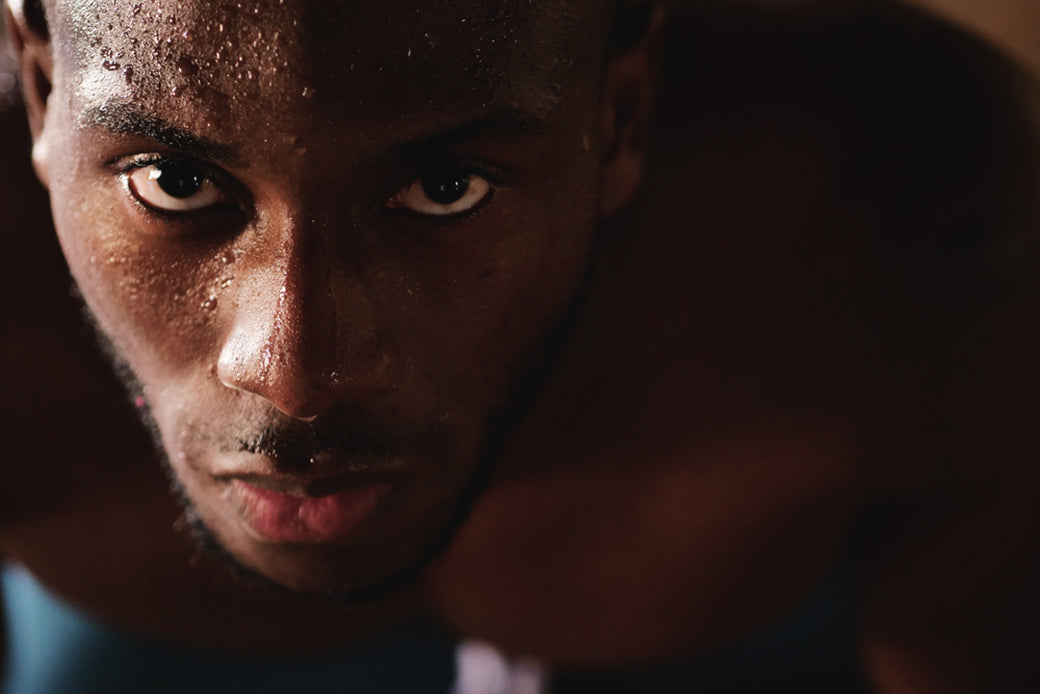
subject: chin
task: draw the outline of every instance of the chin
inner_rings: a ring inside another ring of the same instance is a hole
[[[306,509],[309,500],[303,500],[303,515],[313,515],[302,523],[287,520],[299,498],[269,500],[270,494],[258,494],[260,511],[238,501],[226,501],[234,492],[200,495],[179,486],[179,494],[186,503],[186,516],[202,549],[220,559],[236,578],[250,583],[348,603],[367,603],[406,589],[445,551],[485,486],[484,470],[474,473],[461,493],[437,500],[425,499],[421,509],[410,489],[399,491],[376,488],[341,493],[343,498],[320,499],[316,508]]]

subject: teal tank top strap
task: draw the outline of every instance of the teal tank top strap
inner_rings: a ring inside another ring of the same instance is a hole
[[[445,694],[451,690],[455,677],[455,643],[448,635],[432,630],[414,630],[342,650],[314,655],[277,657],[230,655],[160,643],[112,627],[68,605],[44,588],[23,568],[5,564],[0,571],[7,642],[2,694],[118,694],[122,693],[181,694],[188,692],[279,694],[296,691],[311,694],[336,694],[378,692],[382,694]]]

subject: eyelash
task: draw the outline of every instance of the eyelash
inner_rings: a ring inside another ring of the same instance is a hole
[[[223,182],[221,176],[212,174],[210,167],[190,157],[182,157],[151,153],[134,156],[118,165],[116,170],[131,200],[147,213],[173,223],[184,222],[192,216],[209,212],[226,211],[230,208],[243,209],[241,204],[231,190],[231,186]],[[214,205],[196,210],[176,211],[168,210],[149,204],[132,192],[128,179],[134,172],[151,167],[171,166],[188,163],[198,169],[206,181],[217,188],[226,200],[226,204]]]
[[[377,208],[379,212],[391,216],[409,219],[426,224],[439,225],[468,222],[480,217],[484,212],[486,207],[496,198],[503,185],[501,172],[482,163],[466,160],[440,159],[431,159],[416,167],[405,180],[398,180],[389,195],[384,194]],[[388,203],[410,186],[419,182],[424,175],[439,168],[453,169],[484,180],[490,187],[489,192],[479,201],[471,207],[460,212],[442,215],[431,215],[400,207],[391,207]]]
[[[443,225],[468,222],[481,216],[488,205],[497,195],[502,186],[501,173],[481,163],[470,161],[456,161],[449,159],[433,159],[416,168],[410,177],[401,184],[400,180],[389,194],[383,194],[375,210],[383,214],[406,218],[434,225]],[[133,202],[152,215],[171,222],[183,222],[195,215],[203,214],[232,206],[242,209],[240,198],[229,191],[230,186],[223,181],[221,176],[212,174],[210,168],[193,158],[150,153],[133,156],[117,165],[116,170]],[[195,210],[177,211],[167,210],[150,204],[142,200],[130,190],[127,179],[135,171],[151,167],[170,166],[187,163],[197,168],[209,183],[217,187],[228,200],[228,205],[217,205]],[[460,212],[441,215],[425,214],[411,209],[389,206],[389,202],[411,185],[415,184],[427,173],[439,167],[450,167],[485,180],[490,187],[489,192],[473,206]]]

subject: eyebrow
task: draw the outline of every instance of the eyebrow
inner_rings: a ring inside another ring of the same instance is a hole
[[[80,119],[80,128],[102,128],[117,134],[147,137],[166,147],[200,158],[229,165],[241,165],[243,159],[237,148],[197,136],[162,119],[144,114],[132,104],[125,102],[109,102],[90,108],[84,112]]]
[[[361,157],[363,165],[375,167],[413,161],[431,156],[467,140],[493,136],[544,135],[548,129],[544,120],[515,107],[506,107],[433,133],[388,143],[376,154]],[[88,108],[79,119],[82,128],[101,128],[117,134],[147,137],[166,147],[200,158],[232,166],[242,166],[244,159],[237,148],[195,135],[162,119],[143,113],[130,102],[115,101]]]
[[[390,143],[377,155],[363,158],[364,163],[372,165],[391,164],[418,160],[446,150],[463,142],[484,137],[505,137],[527,135],[545,135],[549,129],[543,119],[515,107],[505,107],[496,111],[450,126],[445,129]]]

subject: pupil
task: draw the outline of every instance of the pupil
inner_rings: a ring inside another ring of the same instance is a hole
[[[429,199],[437,204],[448,205],[458,201],[466,194],[470,185],[470,177],[468,173],[461,171],[438,171],[438,172],[426,175],[421,178],[421,184],[424,192]]]
[[[165,163],[158,169],[155,178],[160,188],[167,194],[175,198],[185,198],[189,197],[198,191],[204,183],[205,179],[196,168],[186,163]]]

